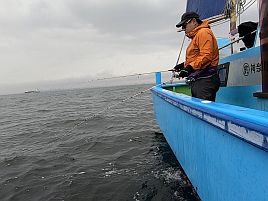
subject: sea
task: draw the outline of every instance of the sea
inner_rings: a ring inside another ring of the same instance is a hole
[[[147,201],[151,200],[158,201],[194,201],[198,200],[182,170],[154,119],[153,106],[151,99],[150,85],[140,85],[79,89],[51,91],[42,91],[38,93],[6,95],[0,96],[0,201],[7,201],[85,201]]]

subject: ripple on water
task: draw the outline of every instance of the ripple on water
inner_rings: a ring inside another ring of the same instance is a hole
[[[1,111],[0,118],[1,139],[0,146],[0,194],[1,200],[24,200],[31,201],[42,200],[123,200],[197,200],[187,186],[177,161],[165,140],[154,120],[150,93],[145,93],[141,96],[121,104],[118,103],[138,92],[150,87],[150,85],[140,85],[138,86],[127,86],[91,89],[82,89],[48,92],[42,92],[30,95],[25,94],[2,96],[0,100]],[[117,104],[109,110],[105,109],[112,104]]]

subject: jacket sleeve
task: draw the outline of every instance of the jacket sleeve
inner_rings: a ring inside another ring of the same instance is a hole
[[[195,42],[196,44],[199,49],[199,53],[195,59],[195,60],[190,63],[194,70],[201,69],[202,69],[210,65],[212,61],[212,57],[214,48],[213,40],[213,36],[210,29],[205,29],[204,30],[200,30],[195,37]]]

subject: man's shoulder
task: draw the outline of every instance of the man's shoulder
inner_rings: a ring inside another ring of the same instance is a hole
[[[212,30],[208,27],[204,27],[200,29],[199,29],[197,33],[198,35],[201,34],[213,34]]]
[[[209,28],[202,28],[199,30],[198,31],[196,35],[199,39],[200,36],[201,38],[206,37],[215,37],[211,29]]]

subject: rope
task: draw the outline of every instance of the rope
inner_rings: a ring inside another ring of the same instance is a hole
[[[237,6],[238,4],[236,11],[237,9],[237,14],[239,18],[239,15],[243,13],[254,4],[257,0],[250,0],[250,1],[246,3],[246,0],[240,0],[237,2]],[[231,9],[236,5],[233,5],[232,0],[227,0],[226,3],[225,7],[224,12],[227,17],[231,17],[230,16]]]
[[[245,7],[242,13],[245,12],[247,9],[250,8],[257,0],[253,0],[248,3],[247,5],[245,5],[246,8]],[[251,2],[252,2],[252,3]],[[251,3],[251,4],[250,3]],[[249,5],[250,4],[250,5]]]
[[[227,19],[223,21],[221,21],[210,26],[212,27],[220,25],[226,23],[230,21],[231,20]]]
[[[231,0],[227,0],[225,5],[224,12],[225,16],[227,16],[229,18],[231,14],[231,10],[233,7],[234,6]]]
[[[246,1],[247,0],[238,0],[237,5],[237,13],[239,17],[239,24],[240,22],[240,15],[243,11],[245,9]]]

